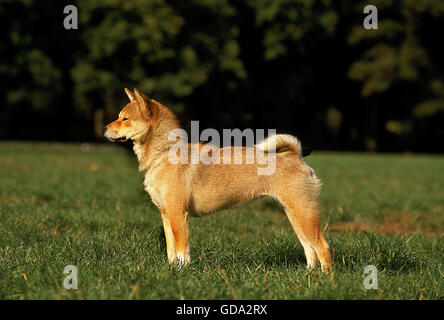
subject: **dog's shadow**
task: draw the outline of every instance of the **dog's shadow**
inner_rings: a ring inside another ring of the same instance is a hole
[[[296,247],[293,248],[287,247],[283,248],[274,248],[274,250],[266,250],[270,248],[261,248],[256,256],[252,257],[251,262],[252,266],[262,264],[265,268],[270,269],[286,267],[298,267],[302,266],[305,267],[306,263],[306,259],[302,248]]]
[[[226,257],[216,257],[219,259],[214,259],[219,265],[232,265],[238,263],[250,268],[255,269],[259,266],[266,269],[287,268],[302,267],[306,267],[306,259],[302,247],[295,245],[297,246],[285,246],[285,248],[273,246],[272,247],[266,246],[260,247],[255,254],[251,254],[239,256],[233,259],[234,252],[225,252]],[[161,250],[166,250],[164,229],[160,225],[156,230],[157,237],[159,242],[159,246]],[[200,253],[201,257],[191,257],[195,260],[205,260],[215,254],[214,253],[213,249],[207,250],[203,249]]]

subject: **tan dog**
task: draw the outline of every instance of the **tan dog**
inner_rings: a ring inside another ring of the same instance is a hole
[[[190,262],[190,251],[187,221],[188,215],[199,216],[224,208],[231,207],[264,196],[271,196],[282,204],[292,226],[304,249],[308,267],[314,267],[319,260],[323,269],[328,269],[330,265],[329,247],[320,231],[318,214],[319,205],[317,200],[321,185],[314,172],[305,162],[302,156],[300,143],[295,137],[288,135],[276,135],[274,146],[270,144],[270,137],[254,147],[262,149],[266,152],[275,152],[275,172],[270,175],[259,175],[257,170],[261,165],[256,161],[250,164],[221,163],[173,164],[168,157],[170,147],[176,143],[168,138],[171,131],[180,128],[177,118],[169,109],[134,88],[134,93],[125,89],[130,101],[119,114],[118,119],[103,128],[104,136],[112,141],[120,141],[133,140],[133,147],[139,161],[139,170],[146,170],[144,184],[146,190],[161,213],[166,240],[168,260],[181,266]],[[246,159],[247,147],[241,147],[243,160]],[[220,148],[221,155],[227,148]],[[197,148],[201,149],[204,145],[200,144]]]

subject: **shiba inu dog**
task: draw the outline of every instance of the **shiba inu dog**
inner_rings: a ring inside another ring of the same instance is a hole
[[[189,237],[187,222],[188,216],[201,216],[223,208],[235,206],[260,197],[271,196],[281,203],[292,226],[304,249],[307,261],[307,267],[314,267],[320,262],[322,269],[327,270],[331,267],[329,246],[321,234],[318,215],[319,209],[318,196],[322,185],[312,169],[304,161],[299,140],[291,135],[277,135],[269,137],[253,147],[266,153],[274,153],[275,170],[272,174],[259,175],[257,169],[262,166],[258,161],[238,163],[172,163],[169,159],[170,149],[176,142],[169,138],[172,131],[180,129],[179,121],[171,110],[136,89],[132,92],[125,88],[126,93],[130,101],[120,112],[117,119],[103,128],[104,136],[112,141],[133,140],[133,148],[139,162],[139,170],[145,171],[144,185],[161,214],[166,240],[167,254],[169,262],[181,266],[190,263],[190,254]],[[248,147],[240,147],[243,160],[247,160]],[[225,147],[218,149],[221,154],[229,148],[233,153],[236,147]],[[202,149],[204,145],[198,142],[198,148]],[[187,148],[191,149],[193,145],[187,143]]]

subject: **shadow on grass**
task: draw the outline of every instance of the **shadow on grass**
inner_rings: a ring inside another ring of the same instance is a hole
[[[282,268],[297,267],[301,267],[305,268],[306,264],[306,260],[305,255],[302,250],[298,250],[298,248],[282,248],[279,250],[273,250],[269,252],[265,251],[262,252],[258,255],[257,260],[264,265],[265,268]]]

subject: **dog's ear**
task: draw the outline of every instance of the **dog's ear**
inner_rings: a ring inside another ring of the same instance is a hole
[[[159,107],[158,108],[158,103],[151,99],[141,92],[136,88],[134,88],[135,97],[138,103],[139,108],[142,115],[143,116],[147,118],[149,117],[154,118],[158,117],[157,116]]]
[[[136,88],[134,88],[135,98],[138,103],[139,110],[144,118],[148,118],[150,115],[150,113],[147,101],[148,98]]]
[[[130,101],[133,101],[135,98],[134,93],[133,93],[128,89],[126,88],[124,89]]]

